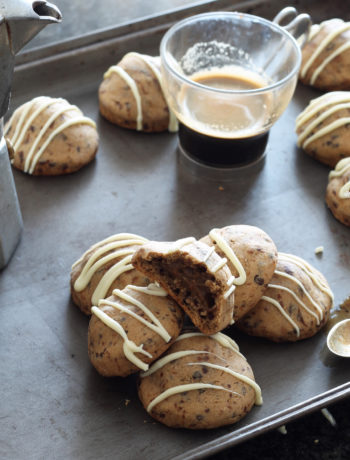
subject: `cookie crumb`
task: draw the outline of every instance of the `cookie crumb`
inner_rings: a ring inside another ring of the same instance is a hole
[[[322,414],[328,421],[333,427],[336,426],[336,421],[333,416],[327,408],[320,409]]]
[[[125,399],[125,406],[128,406],[131,401],[129,399]]]
[[[314,444],[318,444],[319,443],[319,439],[315,439],[314,442]]]
[[[223,186],[219,186],[218,189],[220,191],[224,191],[224,187]]]
[[[287,430],[285,425],[280,426],[278,429],[277,427],[277,432],[278,430],[281,434],[285,435],[287,434]]]
[[[316,247],[314,251],[316,255],[322,255],[324,250],[324,247],[323,246],[320,246]]]

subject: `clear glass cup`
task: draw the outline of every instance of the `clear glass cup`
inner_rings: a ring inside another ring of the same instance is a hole
[[[286,108],[294,93],[301,61],[301,51],[296,39],[286,30],[275,23],[249,14],[228,12],[215,12],[197,15],[186,19],[172,26],[162,39],[160,47],[164,85],[169,104],[179,120],[179,140],[180,150],[194,160],[207,165],[228,168],[235,168],[254,163],[263,157],[267,143],[269,130]]]

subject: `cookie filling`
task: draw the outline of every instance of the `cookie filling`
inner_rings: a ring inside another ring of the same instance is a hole
[[[202,323],[206,322],[210,323],[215,317],[217,312],[216,298],[227,290],[227,286],[219,282],[212,273],[210,273],[204,263],[196,263],[188,256],[179,252],[170,253],[166,258],[157,257],[153,257],[152,260],[140,260],[140,270],[148,274],[149,278],[158,280],[163,287],[168,291],[185,310],[194,321],[196,319]]]

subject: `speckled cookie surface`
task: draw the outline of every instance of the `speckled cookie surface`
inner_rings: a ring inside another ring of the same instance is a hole
[[[296,124],[296,130],[298,137],[298,145],[308,154],[321,162],[333,167],[343,158],[350,156],[350,91],[338,91],[328,93],[312,100],[302,113],[297,117]]]
[[[72,298],[73,302],[87,315],[91,315],[91,307],[98,304],[98,301],[103,298],[109,297],[114,289],[122,289],[129,284],[141,286],[147,286],[150,280],[132,267],[131,263],[131,259],[134,252],[143,244],[148,241],[144,238],[137,235],[124,233],[113,235],[99,242],[86,251],[72,266],[70,285]]]
[[[209,246],[190,237],[174,242],[149,242],[138,249],[135,253],[132,260],[134,267],[143,273],[149,278],[159,283],[184,310],[190,318],[194,325],[206,334],[212,334],[221,330],[232,323],[234,300],[233,288],[230,283],[232,276],[225,260],[219,256]]]
[[[324,326],[328,319],[333,300],[333,295],[325,278],[320,272],[300,258],[289,254],[279,253],[276,271],[262,298],[255,307],[236,324],[242,330],[250,335],[264,337],[276,342],[293,342],[313,336]]]
[[[180,333],[183,322],[183,313],[173,300],[168,297],[164,290],[156,286],[142,287],[129,286],[120,291],[115,289],[112,296],[101,301],[98,307],[92,309],[93,314],[90,321],[88,336],[88,352],[91,363],[102,376],[126,376],[141,370],[147,370],[150,364],[158,358],[167,349]]]
[[[73,173],[92,161],[97,153],[98,145],[98,136],[95,123],[90,119],[84,116],[78,108],[70,104],[64,99],[56,99],[42,96],[34,99],[19,107],[14,113],[5,126],[5,135],[11,142],[14,148],[14,155],[10,163],[16,168],[31,175],[57,175]]]
[[[331,171],[329,175],[329,180],[326,192],[326,202],[334,217],[344,224],[350,227],[350,156],[338,162],[334,171]]]
[[[158,421],[170,427],[196,429],[208,429],[235,423],[246,415],[256,402],[261,405],[261,395],[259,387],[254,387],[255,382],[252,370],[244,356],[240,354],[236,345],[230,338],[221,333],[209,337],[199,333],[183,333],[175,342],[163,357],[154,363],[146,373],[142,374],[139,383],[138,391],[141,402],[150,415]]]
[[[271,238],[262,230],[257,227],[245,225],[233,225],[212,231],[205,237],[200,240],[210,246],[214,246],[217,254],[228,259],[228,266],[233,276],[239,278],[238,266],[228,250],[224,251],[225,247],[221,249],[216,236],[221,237],[235,255],[242,267],[243,278],[237,281],[235,292],[235,300],[234,319],[237,320],[245,314],[258,302],[266,288],[268,283],[273,275],[277,261],[277,250]]]
[[[125,128],[149,132],[159,132],[169,130],[173,131],[177,129],[175,120],[170,112],[161,86],[160,59],[137,53],[128,53],[116,66],[112,66],[105,74],[99,89],[99,102],[101,115],[111,122]]]
[[[302,50],[302,63],[299,78],[302,83],[313,86],[325,91],[342,90],[350,90],[350,22],[345,22],[340,19],[332,19],[323,22],[320,25],[316,24],[312,26],[309,38]]]

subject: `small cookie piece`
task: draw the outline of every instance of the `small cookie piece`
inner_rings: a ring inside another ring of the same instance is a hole
[[[159,283],[184,310],[188,315],[196,327],[206,334],[212,334],[222,330],[232,322],[234,298],[232,282],[233,278],[225,260],[216,254],[213,248],[190,237],[173,242],[151,242],[144,245],[137,250],[132,259],[133,266],[151,279]]]
[[[350,227],[350,157],[342,159],[338,162],[334,170],[329,173],[329,181],[326,192],[326,201],[327,205],[333,214],[335,218],[344,224]]]
[[[278,258],[277,268],[272,279],[268,285],[268,288],[261,299],[255,307],[237,323],[238,327],[249,335],[263,337],[276,342],[293,342],[313,336],[324,326],[328,319],[330,310],[333,304],[333,295],[327,282],[321,273],[302,259],[294,255],[279,253]]]
[[[98,136],[95,123],[89,118],[84,116],[78,107],[61,98],[44,97],[37,97],[17,108],[5,126],[5,135],[12,143],[14,150],[14,154],[11,162],[14,167],[26,173],[33,175],[61,175],[75,172],[93,160],[97,152],[98,146]]]
[[[91,307],[98,304],[99,300],[110,296],[115,288],[122,289],[129,284],[144,286],[149,285],[149,280],[136,270],[135,270],[131,264],[132,255],[139,246],[149,241],[141,236],[127,233],[120,233],[109,237],[92,246],[74,263],[72,267],[70,284],[71,288],[71,294],[73,302],[87,315],[91,315]]]
[[[296,124],[296,131],[298,135],[298,146],[302,148],[306,153],[318,160],[332,167],[341,159],[350,156],[350,91],[345,92],[332,92],[321,96],[311,101],[304,111],[297,117]]]
[[[112,66],[104,75],[104,79],[99,88],[99,102],[101,115],[109,121],[122,127],[147,132],[159,132],[167,130],[174,132],[178,130],[178,124],[175,116],[168,106],[163,88],[159,57],[154,57],[130,51],[117,65]]]
[[[91,363],[102,376],[126,376],[141,370],[147,370],[150,364],[169,348],[173,341],[177,338],[181,331],[183,323],[183,312],[162,288],[152,284],[146,287],[128,286],[122,290],[115,289],[112,296],[99,302],[99,306],[92,307],[92,315],[89,326],[88,339],[88,352]]]
[[[237,344],[227,336],[221,333],[210,336],[195,332],[181,334],[165,355],[153,364],[147,372],[141,374],[138,389],[140,399],[144,407],[150,415],[158,421],[170,427],[194,429],[208,429],[235,423],[246,415],[251,409],[254,404],[262,404],[261,390],[255,381],[252,370],[246,359],[239,351]]]
[[[302,83],[313,86],[325,91],[344,90],[350,90],[350,22],[345,22],[341,19],[332,19],[312,26],[308,40],[304,46],[302,52],[302,63],[299,78]]]
[[[268,283],[272,277],[277,263],[277,250],[272,240],[264,231],[257,227],[245,225],[232,225],[219,229],[214,229],[209,232],[209,235],[199,240],[206,244],[215,247],[215,251],[219,256],[227,259],[229,268],[235,277],[233,284],[236,286],[235,291],[235,298],[234,319],[237,320],[246,314],[260,299],[267,287]]]

